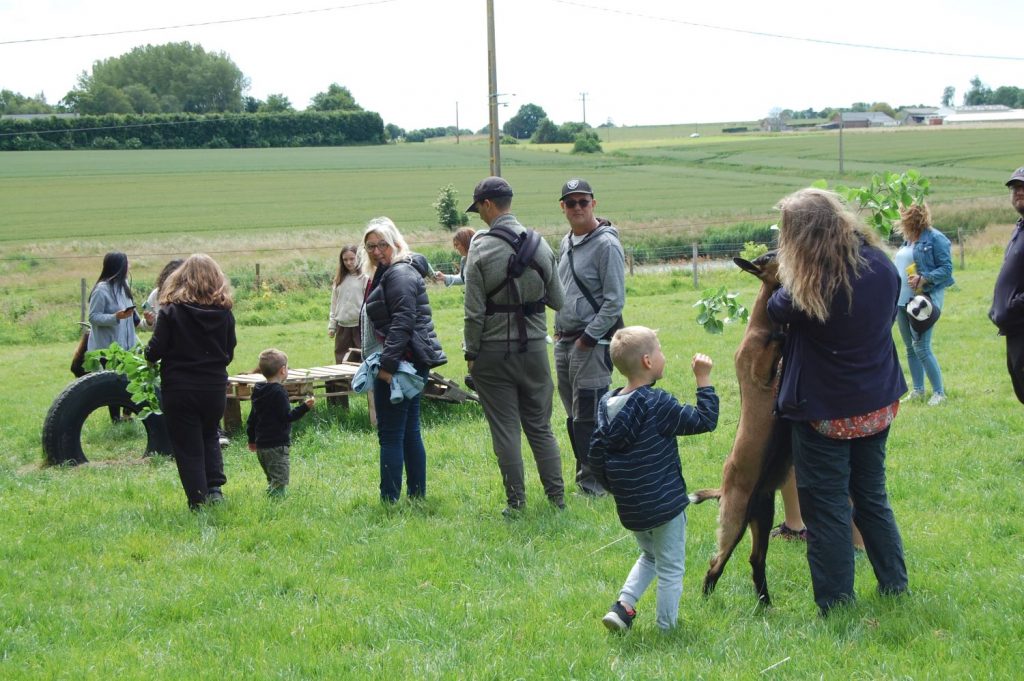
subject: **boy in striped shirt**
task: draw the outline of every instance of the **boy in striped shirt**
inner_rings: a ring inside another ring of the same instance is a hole
[[[622,525],[633,532],[642,551],[621,589],[618,598],[601,622],[611,631],[630,629],[636,614],[635,606],[653,579],[657,576],[656,623],[664,631],[676,626],[685,564],[686,505],[689,504],[675,437],[713,431],[717,424],[719,401],[709,379],[714,362],[704,354],[695,354],[690,364],[697,383],[696,407],[680,403],[670,393],[652,387],[664,375],[665,359],[655,331],[639,325],[618,330],[611,341],[610,354],[615,367],[627,378],[627,386],[608,392],[601,400],[589,455],[590,465],[598,480],[612,493]]]

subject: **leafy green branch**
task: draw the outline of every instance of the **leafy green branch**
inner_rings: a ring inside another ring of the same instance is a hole
[[[145,419],[151,414],[162,414],[156,390],[160,384],[159,362],[151,363],[145,359],[143,346],[138,344],[130,350],[126,350],[114,342],[107,348],[90,351],[85,354],[83,366],[85,370],[91,372],[103,369],[114,371],[125,375],[128,379],[127,389],[134,403],[141,407],[140,418]]]
[[[834,187],[834,191],[844,197],[850,205],[868,211],[867,224],[887,240],[892,232],[893,226],[900,218],[900,209],[922,203],[930,190],[930,182],[916,170],[911,169],[901,174],[887,172],[883,175],[873,174],[870,186],[854,188],[838,185]],[[827,189],[827,180],[818,180],[811,186],[822,189]]]
[[[698,308],[697,323],[710,333],[719,334],[723,332],[725,323],[731,323],[737,320],[746,324],[749,314],[748,310],[737,301],[737,294],[728,292],[724,286],[717,290],[713,289],[704,289],[702,297],[692,306]]]

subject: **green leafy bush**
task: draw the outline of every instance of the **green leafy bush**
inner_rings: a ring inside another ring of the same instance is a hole
[[[159,362],[150,364],[143,355],[143,345],[137,344],[132,350],[126,350],[114,342],[108,348],[90,351],[85,354],[83,365],[86,371],[93,372],[104,368],[124,375],[129,379],[127,389],[134,403],[141,407],[140,418],[145,419],[151,414],[162,414],[156,390],[160,384]]]
[[[699,308],[696,320],[708,333],[719,334],[723,332],[725,324],[737,321],[746,324],[749,314],[748,310],[738,302],[737,294],[731,293],[724,286],[718,289],[707,289],[703,291],[701,299],[694,303],[693,307]]]

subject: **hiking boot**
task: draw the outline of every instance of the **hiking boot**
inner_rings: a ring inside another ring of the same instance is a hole
[[[601,619],[604,626],[611,631],[624,631],[630,629],[636,614],[636,610],[628,610],[619,600],[612,604],[610,611]]]
[[[525,504],[517,506],[507,505],[501,512],[502,516],[507,519],[518,519],[525,509]]]

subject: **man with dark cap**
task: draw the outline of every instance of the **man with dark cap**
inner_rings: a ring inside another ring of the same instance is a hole
[[[585,180],[573,177],[562,186],[560,204],[571,230],[561,240],[558,262],[558,275],[565,293],[566,303],[556,315],[555,358],[559,394],[567,415],[567,427],[576,460],[576,482],[584,494],[602,496],[607,492],[592,474],[588,459],[591,437],[595,427],[597,406],[610,385],[612,365],[609,352],[609,342],[615,331],[623,326],[621,315],[625,300],[625,267],[624,254],[617,231],[609,220],[595,216],[596,201],[591,185]]]
[[[1007,365],[1013,387],[1018,400],[1024,404],[1024,235],[1024,166],[1014,171],[1006,184],[1009,189],[1011,203],[1020,216],[1007,246],[1003,263],[995,284],[993,302],[988,316],[998,328],[1000,334],[1006,336]]]
[[[464,330],[465,357],[491,431],[492,443],[503,479],[507,502],[503,515],[516,517],[527,505],[521,447],[521,430],[529,442],[547,498],[555,507],[564,509],[564,490],[559,447],[550,426],[554,390],[547,350],[547,306],[558,311],[564,298],[552,249],[541,239],[529,265],[517,279],[509,276],[510,259],[516,254],[515,246],[528,232],[511,213],[512,187],[500,177],[487,177],[476,186],[468,212],[476,212],[490,228],[472,239],[465,266],[465,307]]]

